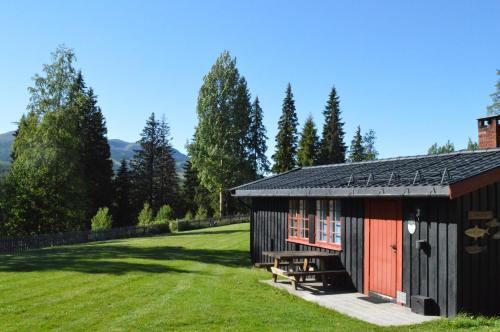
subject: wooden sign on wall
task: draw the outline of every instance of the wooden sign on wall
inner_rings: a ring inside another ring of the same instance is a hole
[[[468,214],[468,219],[471,220],[485,220],[492,219],[493,217],[493,212],[491,211],[469,211]]]

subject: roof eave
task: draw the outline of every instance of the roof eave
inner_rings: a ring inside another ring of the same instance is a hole
[[[417,186],[395,187],[357,187],[349,188],[306,188],[284,189],[240,190],[236,189],[231,194],[236,197],[449,197],[450,191],[448,184],[443,186]]]

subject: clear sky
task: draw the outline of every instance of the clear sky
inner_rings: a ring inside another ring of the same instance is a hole
[[[310,113],[319,126],[323,121],[321,113],[332,85],[336,86],[340,98],[348,145],[358,124],[364,131],[372,127],[378,135],[377,146],[381,157],[421,154],[434,142],[444,143],[449,139],[459,148],[465,147],[468,137],[477,138],[475,118],[484,115],[497,79],[495,72],[500,66],[500,1],[243,1],[179,1],[174,2],[158,1],[0,1],[0,132],[13,130],[28,102],[27,88],[33,75],[41,72],[42,64],[50,62],[50,54],[60,43],[73,48],[88,85],[94,88],[107,121],[110,137],[136,141],[149,113],[165,114],[171,126],[174,146],[183,152],[196,124],[196,98],[202,79],[220,53],[227,48],[236,57],[239,70],[247,79],[252,96],[260,96],[269,138],[269,156],[273,151],[277,124],[287,83],[291,82],[301,125]]]

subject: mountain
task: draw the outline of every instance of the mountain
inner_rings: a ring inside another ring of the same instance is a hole
[[[114,168],[117,169],[122,158],[125,158],[128,162],[133,156],[135,150],[139,149],[139,145],[136,143],[131,143],[118,139],[109,139],[108,141],[110,146],[111,158],[113,161]],[[11,147],[14,137],[13,138],[14,131],[0,134],[0,173],[7,168],[10,163],[10,155]],[[173,148],[173,155],[176,162],[176,167],[179,174],[182,174],[184,164],[188,159],[188,157],[177,150]]]

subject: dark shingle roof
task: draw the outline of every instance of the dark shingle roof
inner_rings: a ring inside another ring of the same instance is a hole
[[[449,196],[449,185],[451,185],[496,169],[500,167],[500,149],[490,149],[492,150],[462,151],[448,154],[393,158],[373,161],[298,168],[288,172],[243,185],[232,189],[233,195],[238,196],[390,196]]]

